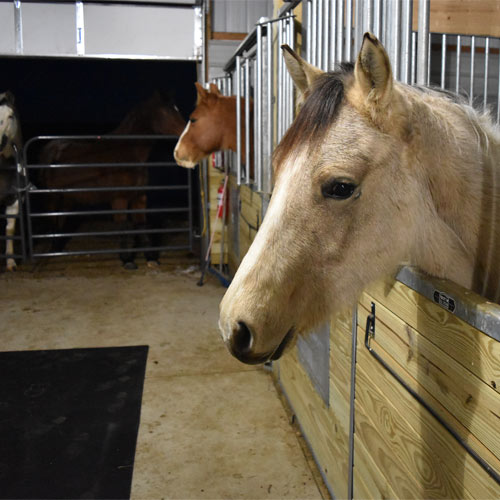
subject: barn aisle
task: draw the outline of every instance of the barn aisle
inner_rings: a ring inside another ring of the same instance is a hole
[[[0,274],[2,351],[138,345],[149,345],[149,350],[141,418],[132,485],[132,498],[141,499],[165,498],[322,498],[323,485],[316,483],[314,467],[304,455],[295,431],[291,426],[269,374],[261,369],[240,364],[227,353],[217,331],[218,304],[225,290],[211,278],[202,289],[196,286],[196,275],[189,271],[192,261],[163,264],[160,270],[148,270],[142,263],[138,272],[122,271],[113,259],[97,264],[83,259],[79,261],[50,261],[34,270],[22,271],[14,275]]]

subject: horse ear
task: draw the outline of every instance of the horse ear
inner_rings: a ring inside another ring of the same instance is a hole
[[[355,84],[365,98],[374,104],[384,107],[388,104],[393,86],[393,78],[391,66],[388,56],[384,48],[377,38],[372,34],[368,32],[364,36],[363,43],[355,65],[354,73],[355,79]]]
[[[297,54],[287,45],[282,45],[283,54],[286,65],[291,77],[299,91],[304,94],[309,87],[311,86],[315,79],[323,73],[323,71],[308,63]]]
[[[217,95],[222,95],[219,89],[216,84],[212,83],[209,84],[210,93]]]
[[[197,105],[204,99],[207,97],[209,92],[198,82],[195,82],[195,84],[197,92]]]

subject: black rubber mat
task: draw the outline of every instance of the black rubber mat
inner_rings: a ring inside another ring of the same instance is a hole
[[[75,499],[80,498],[105,499],[124,499],[130,497],[130,493],[148,347],[144,346],[127,347],[15,352],[0,353],[0,499]]]

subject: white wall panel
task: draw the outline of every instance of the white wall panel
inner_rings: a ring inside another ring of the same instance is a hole
[[[12,3],[0,3],[0,53],[11,54],[15,53],[15,35],[14,12],[14,8]]]
[[[75,53],[76,41],[76,33],[75,29],[76,21],[75,6],[73,4],[29,3],[22,3],[23,44],[24,55],[52,54],[63,55],[70,55]]]
[[[194,25],[195,13],[194,9],[169,7],[109,5],[85,4],[84,8],[85,26],[85,51],[87,55],[113,54],[122,55],[151,55],[169,57],[179,59],[186,59],[194,57]]]

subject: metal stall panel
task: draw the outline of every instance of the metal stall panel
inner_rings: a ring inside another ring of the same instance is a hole
[[[52,2],[32,2],[17,0],[13,2],[0,2],[0,55],[22,55],[48,57],[72,57],[77,56],[135,58],[155,58],[179,60],[198,60],[202,58],[203,35],[202,22],[202,10],[195,0],[152,2]]]
[[[99,5],[90,4],[84,6],[85,32],[85,54],[90,55],[131,55],[135,56],[146,55],[172,59],[196,59],[201,55],[198,50],[202,43],[195,44],[195,28],[197,13],[194,9],[149,6]]]

